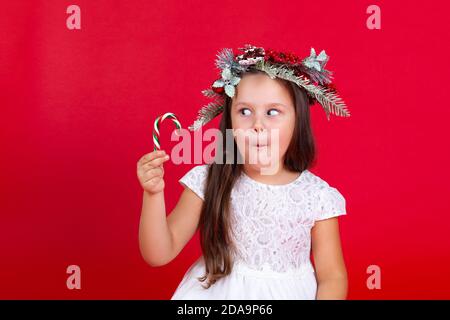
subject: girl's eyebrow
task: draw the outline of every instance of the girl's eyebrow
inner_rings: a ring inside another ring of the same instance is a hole
[[[277,102],[271,102],[266,104],[267,107],[274,106],[282,106],[286,108],[287,108],[287,106],[281,103]],[[235,104],[237,106],[241,104],[247,105],[251,105],[251,103],[245,102],[240,101]]]

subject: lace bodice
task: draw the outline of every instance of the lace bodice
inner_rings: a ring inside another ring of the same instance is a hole
[[[280,272],[285,272],[299,268],[303,264],[310,262],[311,235],[311,229],[317,221],[346,214],[346,206],[345,199],[340,192],[318,176],[308,170],[304,170],[297,179],[287,184],[281,185],[271,185],[259,182],[251,178],[244,173],[238,178],[232,190],[231,197],[231,215],[233,240],[237,248],[236,262],[241,262],[257,270],[270,270]],[[203,200],[206,180],[209,164],[195,166],[184,175],[179,181],[193,191]]]

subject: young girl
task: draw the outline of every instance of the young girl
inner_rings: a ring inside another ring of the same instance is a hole
[[[318,57],[312,49],[310,57],[300,61],[296,56],[246,45],[242,55],[235,57],[228,48],[218,56],[217,66],[223,69],[222,78],[213,83],[212,89],[204,91],[206,96],[219,98],[218,103],[205,106],[192,128],[197,129],[223,111],[220,127],[224,139],[222,144],[224,160],[195,166],[179,180],[185,187],[176,206],[167,218],[164,199],[163,163],[170,158],[162,151],[155,151],[145,155],[138,161],[138,177],[144,190],[139,235],[141,255],[152,266],[165,265],[175,258],[199,227],[203,255],[188,269],[171,299],[345,299],[347,294],[347,275],[340,243],[338,216],[346,214],[345,199],[339,191],[309,170],[315,160],[315,147],[310,121],[309,107],[315,102],[320,102],[327,113],[333,112],[338,115],[349,116],[344,103],[340,101],[335,88],[330,86],[329,72],[323,68],[328,59],[323,50]],[[263,169],[267,169],[267,162],[249,160],[251,155],[261,155],[265,153],[272,163],[280,164],[269,174],[263,174]],[[227,129],[233,131],[233,146],[226,146]],[[237,151],[229,164],[230,148]],[[242,163],[236,162],[238,155],[244,159]],[[272,131],[278,132],[274,141]],[[310,259],[312,249],[314,267]]]

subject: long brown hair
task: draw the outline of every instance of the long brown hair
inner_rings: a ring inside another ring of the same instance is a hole
[[[242,164],[237,163],[238,149],[236,143],[233,138],[233,146],[226,146],[226,129],[232,129],[231,112],[232,99],[225,95],[225,103],[220,124],[220,129],[223,139],[221,144],[223,160],[218,163],[212,162],[209,168],[205,189],[205,198],[199,222],[201,246],[205,262],[206,275],[197,278],[202,282],[209,279],[205,288],[207,289],[219,279],[231,273],[233,261],[232,254],[236,248],[231,237],[232,227],[230,221],[230,198],[233,185],[242,172]],[[296,119],[293,135],[285,155],[284,164],[285,168],[294,172],[302,172],[314,165],[316,153],[314,138],[310,122],[310,109],[311,101],[304,90],[300,88],[292,82],[276,78],[284,84],[289,90],[294,102]],[[234,150],[231,164],[229,159],[230,147]],[[251,73],[262,72],[258,70],[252,70]]]

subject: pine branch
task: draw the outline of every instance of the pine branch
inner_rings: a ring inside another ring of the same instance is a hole
[[[221,96],[220,94],[211,89],[206,89],[202,91],[203,95],[207,97],[214,98],[220,98]]]
[[[308,92],[321,104],[325,111],[328,120],[330,119],[329,115],[332,113],[338,116],[350,117],[349,111],[348,111],[344,101],[335,93],[330,90],[328,90],[322,86],[312,84],[306,77],[299,77],[294,74],[294,71],[284,66],[277,66],[260,60],[256,65],[256,68],[267,73],[273,80],[276,77],[296,83],[299,86],[304,88]]]
[[[232,49],[226,48],[225,47],[217,56],[216,63],[216,67],[220,69],[220,70],[229,69],[234,74],[236,74],[247,71],[247,67],[246,66],[242,66],[237,62],[235,61],[234,56]]]
[[[187,128],[191,131],[195,131],[196,130],[210,121],[223,111],[223,101],[219,100],[215,101],[209,102],[209,103],[200,109],[198,113],[197,118],[194,122],[195,123]]]
[[[350,115],[345,103],[337,94],[332,91],[325,88],[319,85],[314,85],[310,83],[306,83],[310,80],[298,78],[303,83],[299,84],[312,94],[317,101],[321,104],[324,109],[326,113],[327,119],[330,120],[330,113],[334,114],[338,116],[349,117]]]
[[[224,48],[217,56],[216,65],[219,69],[223,70],[231,67],[232,63],[232,62],[234,59],[234,55],[232,49],[226,48]]]

